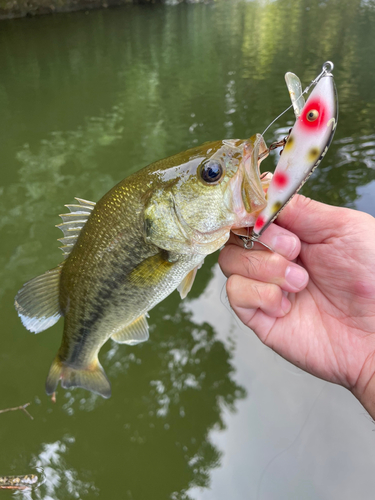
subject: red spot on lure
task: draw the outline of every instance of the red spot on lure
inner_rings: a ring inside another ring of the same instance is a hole
[[[317,100],[308,101],[303,109],[299,119],[301,124],[306,128],[312,130],[319,130],[321,127],[326,126],[326,106],[322,99],[315,99]],[[310,113],[314,113],[315,112],[319,113],[316,119],[312,120],[308,118]]]
[[[278,188],[283,188],[287,185],[289,181],[288,177],[285,173],[280,171],[281,172],[276,172],[273,177],[273,181],[274,185]]]
[[[254,228],[256,230],[260,230],[263,226],[265,223],[265,219],[263,217],[259,216],[256,221]]]

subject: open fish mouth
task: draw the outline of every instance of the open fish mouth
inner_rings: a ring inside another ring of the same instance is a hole
[[[267,204],[266,196],[261,177],[259,166],[261,160],[267,156],[261,154],[268,150],[263,138],[260,134],[256,134],[242,144],[243,150],[242,157],[242,161],[237,174],[232,180],[230,188],[231,208],[236,216],[236,220],[232,228],[246,227],[253,226],[257,217],[260,212]],[[262,156],[259,161],[260,154]]]
[[[259,156],[267,150],[267,147],[261,134],[256,134],[244,143],[243,177],[241,191],[242,199],[245,210],[249,214],[259,213],[266,205],[267,203],[261,181],[259,167],[260,163]]]
[[[259,168],[260,161],[267,156],[262,154],[267,151],[267,147],[263,138],[259,133],[246,140],[232,142],[231,146],[236,148],[238,153],[241,158],[238,170],[228,184],[226,190],[224,199],[227,209],[232,213],[233,217],[230,225],[230,229],[253,226],[258,215],[263,208],[267,205],[266,194],[266,188],[268,184],[268,178],[264,181]],[[258,159],[261,154],[261,159]]]

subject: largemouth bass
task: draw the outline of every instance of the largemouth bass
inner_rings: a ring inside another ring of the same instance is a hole
[[[112,394],[110,384],[98,359],[98,354],[103,344],[110,338],[116,342],[133,345],[148,339],[147,312],[177,288],[183,299],[191,289],[197,270],[202,264],[205,256],[218,250],[228,239],[232,228],[253,226],[258,214],[267,204],[264,191],[266,181],[260,179],[258,157],[267,150],[262,136],[258,134],[247,140],[228,140],[211,142],[152,164],[127,178],[113,188],[97,203],[79,199],[77,204],[67,205],[71,213],[62,215],[63,223],[58,226],[65,233],[61,241],[65,259],[62,264],[25,284],[16,296],[15,305],[24,326],[36,334],[55,324],[62,315],[65,319],[62,344],[47,376],[46,393],[53,394],[60,380],[62,388],[81,387],[107,398]]]

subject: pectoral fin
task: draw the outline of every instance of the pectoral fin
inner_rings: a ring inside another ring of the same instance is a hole
[[[185,276],[185,277],[177,288],[178,292],[180,293],[181,299],[184,299],[190,291],[193,285],[197,272],[201,267],[203,263],[203,262],[197,266]]]
[[[197,271],[197,268],[195,268],[191,271],[190,271],[177,288],[178,292],[180,293],[181,299],[184,299],[187,295],[191,289],[194,282]]]
[[[123,344],[134,345],[149,340],[149,329],[146,317],[146,315],[142,315],[134,321],[132,323],[110,337],[116,342]]]

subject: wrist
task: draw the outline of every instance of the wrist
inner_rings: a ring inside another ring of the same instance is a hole
[[[374,358],[374,354],[370,363],[367,363],[371,366],[372,370],[368,367],[363,368],[357,382],[351,391],[354,395],[368,412],[375,421],[375,379]]]

